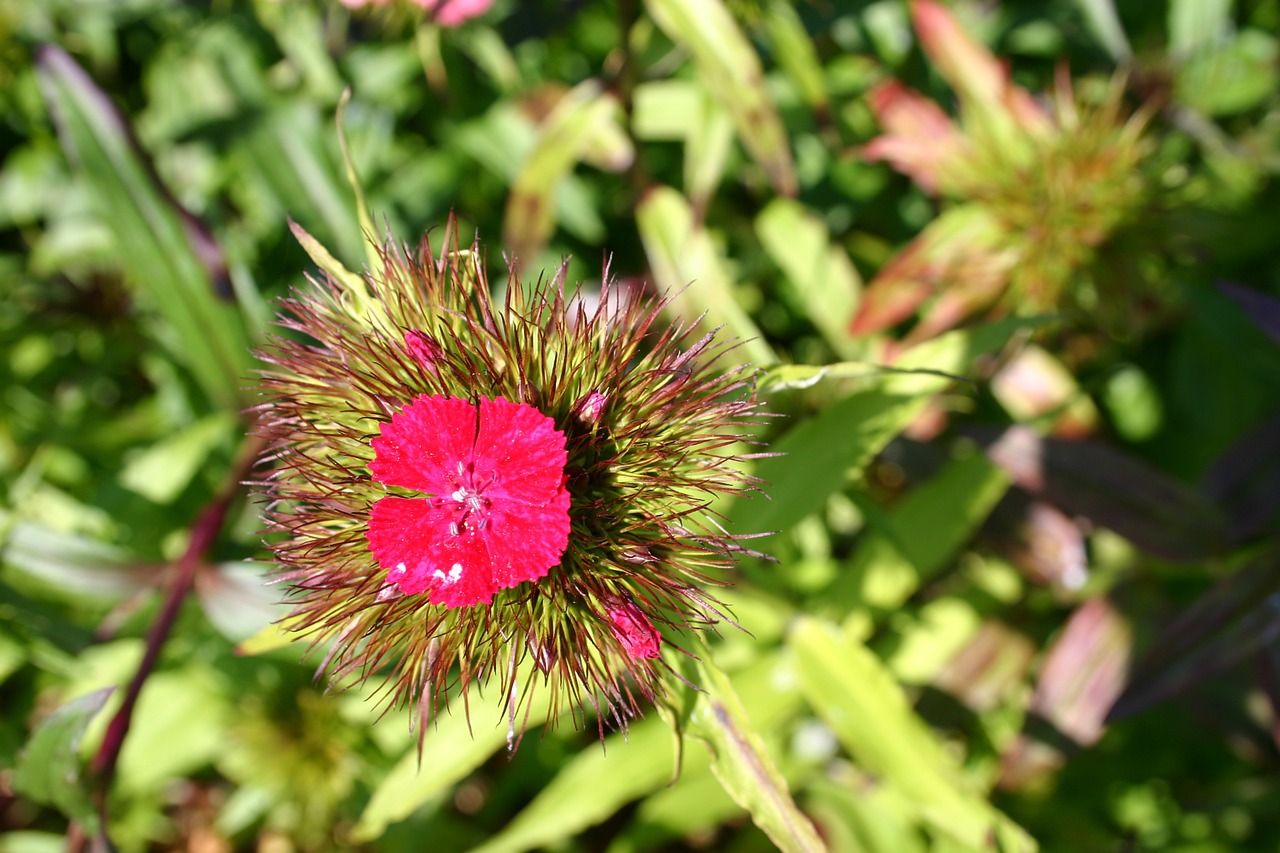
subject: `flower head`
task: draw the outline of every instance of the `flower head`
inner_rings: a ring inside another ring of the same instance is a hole
[[[710,628],[725,618],[703,586],[720,582],[741,545],[724,532],[711,506],[717,495],[744,493],[753,483],[735,464],[741,429],[757,409],[739,369],[716,370],[716,339],[658,322],[664,303],[605,280],[598,301],[567,293],[561,276],[527,284],[510,274],[503,302],[493,300],[478,245],[459,250],[451,222],[442,255],[387,248],[381,269],[363,277],[333,276],[286,301],[282,326],[302,337],[276,339],[266,351],[260,426],[270,443],[264,480],[271,544],[297,605],[288,625],[328,649],[324,667],[339,682],[385,674],[391,698],[405,701],[429,716],[453,688],[496,677],[513,721],[539,691],[553,710],[593,708],[620,726],[663,691],[663,644],[679,648],[681,635]]]

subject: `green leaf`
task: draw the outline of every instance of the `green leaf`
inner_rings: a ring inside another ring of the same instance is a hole
[[[235,434],[237,422],[229,413],[215,413],[178,431],[131,457],[120,472],[118,481],[126,488],[158,504],[171,504],[191,482],[214,449],[229,442]]]
[[[109,99],[66,52],[52,46],[42,49],[38,63],[39,80],[58,125],[64,147],[79,164],[93,192],[98,211],[116,239],[121,262],[135,286],[147,295],[168,324],[160,336],[178,359],[189,368],[213,402],[239,413],[244,407],[240,392],[250,368],[250,348],[245,322],[235,305],[218,298],[210,272],[201,260],[182,215],[155,180],[149,166],[133,144],[129,127]]]
[[[892,610],[900,606],[925,582],[947,565],[958,549],[968,541],[1006,491],[1011,478],[983,454],[976,451],[951,462],[937,477],[913,489],[878,524],[872,519],[870,534],[862,539],[850,563],[824,599],[841,614],[861,604]]]
[[[18,521],[0,512],[0,522],[13,524],[6,532],[3,551],[5,564],[41,581],[47,591],[72,600],[79,599],[117,599],[136,593],[154,582],[154,569],[127,552],[95,539],[68,533],[34,522]]]
[[[874,455],[922,411],[930,395],[947,387],[977,356],[1004,345],[1015,330],[1041,321],[1020,319],[997,322],[984,327],[948,333],[908,350],[893,368],[876,368],[875,386],[837,401],[817,416],[798,425],[783,436],[771,450],[783,455],[761,459],[754,473],[764,481],[771,500],[757,499],[735,503],[731,517],[738,532],[753,533],[782,530],[822,508],[830,495],[842,488],[851,475],[861,471]],[[820,376],[821,368],[798,369],[790,381],[804,381],[805,371],[817,370],[808,377]],[[852,373],[848,365],[829,366],[836,373]]]
[[[687,128],[683,175],[685,190],[698,213],[698,219],[702,218],[724,174],[732,148],[733,126],[730,116],[714,97],[704,91],[698,91],[697,108],[682,116]]]
[[[292,217],[319,231],[338,254],[349,263],[360,262],[365,256],[365,243],[354,197],[340,171],[339,158],[332,150],[332,127],[322,118],[324,114],[312,103],[295,100],[281,103],[256,115],[235,138],[237,152],[243,159],[243,169],[265,187],[257,197],[278,206],[276,218]]]
[[[765,366],[776,363],[777,357],[753,321],[740,306],[722,259],[703,226],[694,219],[692,211],[685,198],[669,187],[659,186],[647,192],[638,205],[636,216],[641,238],[658,287],[672,297],[673,309],[689,323],[705,313],[705,324],[711,327],[725,326],[729,335],[742,341],[742,345],[726,355],[725,362],[736,357],[742,362]]]
[[[897,395],[877,389],[854,394],[838,401],[813,418],[803,422],[785,434],[770,450],[781,455],[760,460],[754,474],[765,481],[768,500],[760,498],[735,503],[732,512],[735,530],[746,533],[768,532],[785,529],[822,508],[829,496],[843,487],[852,472],[860,472],[875,454],[923,408],[924,398],[914,395]]]
[[[348,292],[360,294],[366,293],[364,281],[360,276],[349,270],[322,244],[299,224],[290,220],[289,226],[295,238],[314,263],[322,270],[341,283]]]
[[[586,749],[567,763],[512,822],[472,853],[517,853],[538,847],[546,847],[608,819],[629,802],[657,790],[670,782],[676,769],[671,743],[672,731],[662,720],[652,715],[633,724],[628,732],[610,735],[599,748]],[[789,669],[776,655],[763,659],[733,676],[734,685],[760,730],[768,731],[794,714],[799,701]],[[685,749],[681,773],[698,773],[710,765],[709,752],[698,749]]]
[[[110,686],[66,703],[39,724],[19,757],[13,780],[15,790],[34,800],[55,806],[72,819],[82,824],[91,834],[96,831],[97,815],[90,798],[90,793],[81,783],[81,767],[78,751],[79,745],[89,724],[102,709],[115,688]]]
[[[466,714],[453,714],[436,718],[423,740],[420,758],[416,746],[403,757],[378,785],[353,831],[353,839],[359,842],[371,841],[381,836],[389,825],[408,818],[414,811],[450,790],[453,785],[467,776],[508,743],[509,729],[505,719],[490,729],[485,724],[473,725]],[[525,724],[529,727],[539,726],[547,719],[546,703],[537,703]],[[473,707],[482,707],[478,688],[473,688],[470,700]]]
[[[850,327],[861,286],[860,277],[843,248],[832,244],[825,223],[798,202],[788,199],[775,199],[756,218],[755,229],[763,247],[793,285],[812,322],[836,352],[846,358],[861,355],[866,348],[851,336]]]
[[[1233,0],[1170,0],[1168,7],[1168,32],[1170,53],[1176,58],[1188,56],[1199,48],[1223,37],[1232,23]]]
[[[912,710],[904,693],[878,659],[866,647],[845,637],[834,625],[810,618],[801,618],[792,630],[790,645],[795,654],[802,690],[814,710],[826,721],[861,769],[898,791],[915,811],[914,819],[972,849],[990,849],[993,834],[998,849],[1013,851],[1034,850],[1036,845],[1025,832],[974,792],[936,736]]]
[[[362,233],[366,264],[370,270],[379,270],[382,262],[378,244],[379,233],[376,229],[366,201],[363,188],[351,156],[344,126],[344,114],[351,97],[351,88],[343,89],[338,105],[336,119],[337,134],[346,178],[354,193],[356,217]]]
[[[963,377],[953,376],[945,372],[926,368],[908,369],[862,361],[851,361],[820,365],[787,364],[774,366],[762,372],[755,382],[758,394],[765,395],[784,391],[810,389],[827,382],[857,379],[875,379],[895,375],[914,375],[946,380],[950,379],[963,380]]]
[[[878,784],[878,779],[849,767],[842,775],[852,777],[848,779],[819,778],[807,789],[806,808],[823,827],[833,850],[850,853],[891,851],[895,853],[925,853],[930,849],[912,819],[915,809],[895,788]]]
[[[538,130],[512,101],[500,101],[479,117],[461,125],[447,135],[445,140],[449,147],[464,152],[504,181],[514,184],[538,140]],[[554,193],[554,222],[574,236],[594,244],[604,239],[606,230],[587,182],[570,170],[565,170]]]
[[[1244,30],[1226,43],[1207,45],[1177,69],[1174,83],[1175,97],[1179,103],[1210,116],[1224,116],[1238,113],[1258,107],[1274,96],[1280,81],[1280,50],[1274,35],[1256,30]]]
[[[156,672],[149,675],[133,713],[133,723],[120,754],[117,787],[123,795],[155,796],[174,780],[186,778],[211,765],[225,749],[226,732],[233,712],[224,683],[204,665],[189,665],[181,668]]]
[[[532,263],[555,230],[555,195],[558,188],[591,143],[614,121],[619,109],[616,99],[602,89],[598,81],[590,79],[578,85],[565,95],[540,126],[536,140],[517,173],[508,198],[504,219],[504,241],[517,265]]]
[[[721,0],[645,0],[649,13],[668,36],[692,55],[700,78],[711,95],[726,108],[733,120],[743,145],[765,172],[776,191],[785,195],[794,195],[797,184],[785,128],[768,96],[764,83],[764,74],[757,55]]]
[[[773,50],[779,64],[796,85],[809,108],[821,114],[830,108],[823,71],[813,39],[806,30],[794,4],[788,0],[768,0],[764,4],[762,22],[772,44]]]
[[[732,798],[750,813],[753,820],[782,851],[821,851],[825,849],[811,822],[795,805],[786,782],[770,757],[727,676],[710,661],[710,650],[704,646],[694,659],[701,689],[689,719],[688,734],[704,741],[712,752],[711,769]]]
[[[1132,50],[1114,4],[1114,0],[1077,0],[1087,24],[1112,59],[1118,63],[1127,62],[1132,56]]]
[[[504,829],[471,853],[514,853],[548,845],[560,839],[572,837],[607,818],[627,803],[661,787],[671,779],[675,770],[669,729],[657,716],[644,719],[632,725],[626,735],[610,735],[599,748],[588,748],[572,759]]]
[[[241,642],[258,635],[276,619],[283,617],[288,612],[282,600],[284,593],[280,587],[270,583],[271,564],[245,561],[232,563],[221,563],[197,574],[195,590],[201,608],[214,628],[231,642]]]

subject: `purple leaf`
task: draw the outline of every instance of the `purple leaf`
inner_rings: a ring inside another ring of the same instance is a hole
[[[974,430],[969,433],[987,448],[988,457],[1008,472],[1018,486],[1072,516],[1080,516],[1120,534],[1145,552],[1173,561],[1193,561],[1225,552],[1230,540],[1225,520],[1215,507],[1190,487],[1120,450],[1095,443],[1043,438],[1028,428],[1015,426],[996,433],[988,429]]]
[[[1280,638],[1280,550],[1273,548],[1218,583],[1166,627],[1153,644],[1151,650],[1136,668],[1123,693],[1109,712],[1108,720],[1116,720],[1131,716],[1206,680],[1269,646]]]
[[[1280,411],[1248,432],[1216,460],[1201,482],[1201,491],[1223,509],[1230,526],[1231,539],[1235,542],[1247,541],[1276,530],[1277,518],[1280,514]]]
[[[1219,281],[1216,288],[1234,301],[1254,324],[1276,343],[1280,346],[1280,300],[1260,291],[1227,281]]]

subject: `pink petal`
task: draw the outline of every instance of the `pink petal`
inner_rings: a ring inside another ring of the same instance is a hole
[[[983,112],[1010,118],[1015,126],[1036,135],[1048,131],[1050,123],[1048,115],[1029,93],[1012,83],[1006,66],[978,42],[968,35],[945,6],[930,0],[915,0],[912,7],[914,23],[922,48],[943,77],[956,91],[962,102],[973,106]]]
[[[437,23],[446,27],[456,27],[473,17],[477,17],[487,11],[492,4],[492,0],[413,0],[421,7],[428,10],[434,10],[434,18]]]
[[[555,428],[554,420],[531,407],[498,397],[492,400],[482,399],[480,403],[480,423],[474,458],[477,475],[484,479],[492,470],[499,478],[487,494],[528,507],[543,508],[563,505],[567,510],[568,496],[561,487],[567,457],[565,436]]]
[[[888,132],[862,146],[861,155],[869,161],[887,161],[897,170],[909,176],[925,191],[935,194],[947,176],[949,165],[965,154],[965,143],[955,125],[936,103],[892,80],[874,89],[868,97],[878,121]]]
[[[382,424],[380,435],[372,440],[375,458],[369,467],[373,477],[383,483],[438,495],[450,493],[456,487],[451,478],[457,474],[457,465],[471,460],[476,436],[476,407],[462,398],[421,395],[391,418],[391,422]]]
[[[488,603],[502,586],[495,578],[492,557],[485,537],[476,531],[463,531],[453,536],[450,526],[457,515],[450,505],[434,506],[432,500],[385,497],[376,502],[371,511],[368,534],[370,548],[379,564],[388,570],[388,579],[407,595],[426,593],[431,603],[451,607]]]

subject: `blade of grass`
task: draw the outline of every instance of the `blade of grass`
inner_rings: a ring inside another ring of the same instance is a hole
[[[245,406],[240,391],[251,365],[249,341],[244,319],[235,304],[218,298],[214,283],[184,227],[183,218],[156,181],[121,114],[107,96],[65,51],[53,46],[44,47],[37,60],[39,80],[56,121],[64,147],[82,169],[102,217],[115,238],[122,263],[132,283],[154,304],[168,327],[156,331],[178,359],[188,367],[211,401],[239,413]]]

